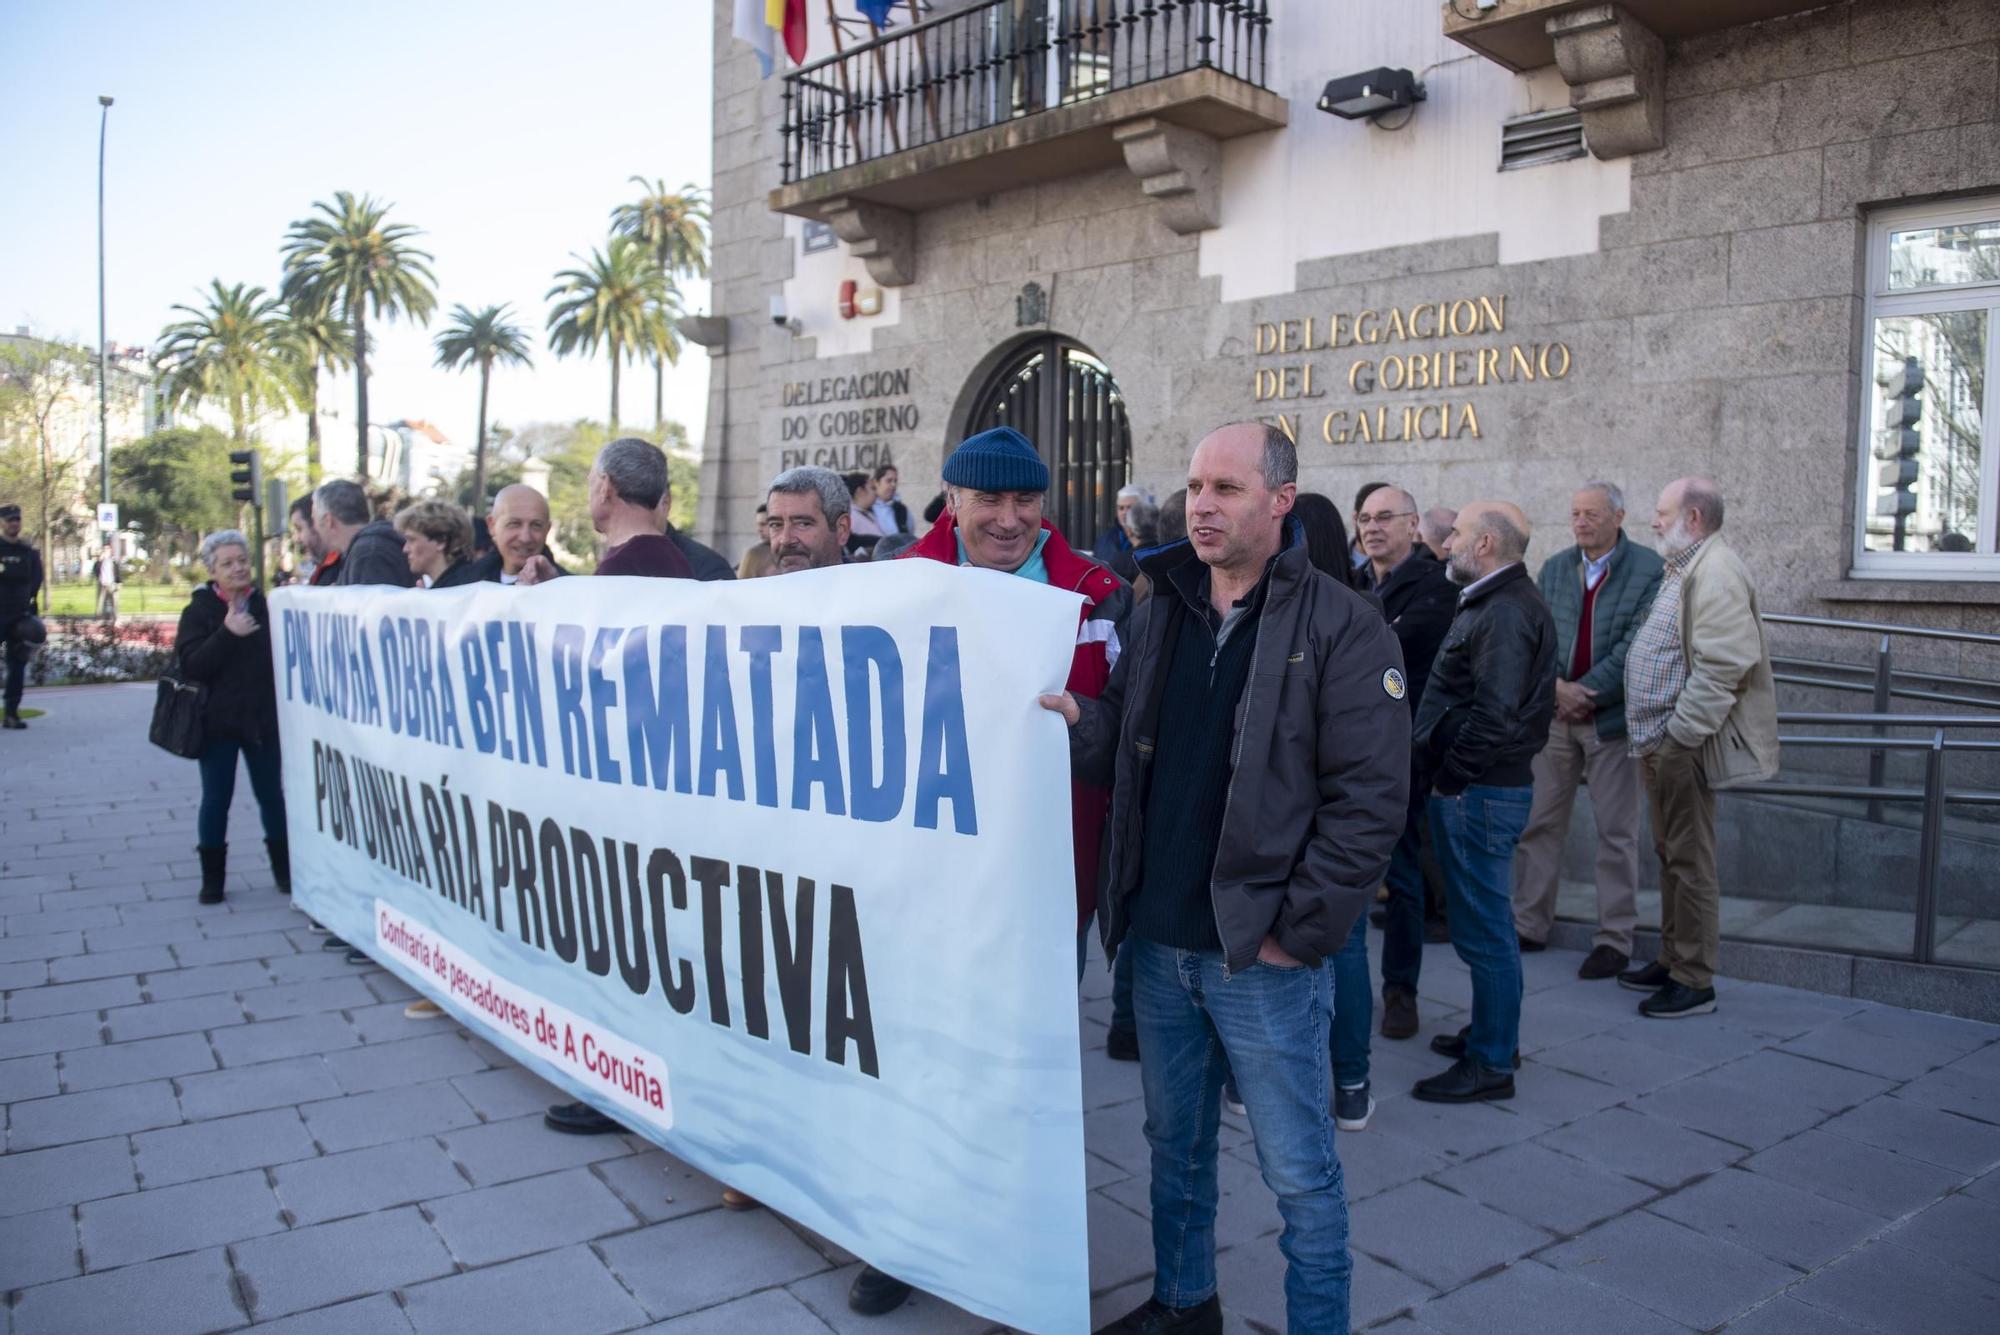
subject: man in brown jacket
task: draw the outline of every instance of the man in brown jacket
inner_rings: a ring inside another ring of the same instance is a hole
[[[1774,678],[1753,585],[1745,566],[1720,535],[1725,506],[1716,482],[1691,476],[1672,483],[1661,493],[1653,525],[1666,566],[1648,619],[1634,638],[1626,663],[1626,715],[1633,754],[1641,759],[1656,849],[1661,862],[1661,950],[1656,963],[1619,974],[1620,985],[1652,994],[1638,1008],[1647,1018],[1673,1018],[1714,1012],[1719,915],[1714,791],[1771,777],[1779,766]]]

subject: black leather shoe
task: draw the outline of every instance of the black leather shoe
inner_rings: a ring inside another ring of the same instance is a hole
[[[321,949],[325,951],[345,951],[352,948],[348,942],[334,934],[328,933],[321,942]]]
[[[1455,1060],[1463,1059],[1466,1054],[1470,1026],[1462,1028],[1454,1035],[1437,1035],[1431,1040],[1430,1047],[1432,1051]],[[1520,1063],[1519,1048],[1513,1054],[1513,1067],[1518,1070]]]
[[[1384,1039],[1401,1040],[1413,1037],[1419,1030],[1419,1018],[1414,994],[1399,988],[1386,989],[1383,998],[1383,1015],[1380,1031]]]
[[[1369,912],[1369,920],[1372,926],[1378,929],[1386,928],[1387,916],[1386,908],[1376,907]]]
[[[883,1315],[901,1306],[913,1292],[912,1286],[870,1266],[865,1266],[852,1284],[848,1297],[848,1305],[852,1311],[865,1316]]]
[[[1628,955],[1608,945],[1597,945],[1588,955],[1578,968],[1578,977],[1587,980],[1596,980],[1614,977],[1627,969],[1630,962]]]
[[[577,1103],[550,1106],[544,1113],[545,1126],[553,1130],[573,1135],[594,1135],[618,1133],[628,1130],[625,1126],[585,1103]]]
[[[1518,945],[1521,953],[1538,953],[1546,950],[1546,942],[1533,940],[1524,936],[1517,936]]]
[[[1648,1018],[1671,1019],[1713,1013],[1716,1009],[1716,995],[1713,988],[1694,989],[1671,979],[1665,986],[1638,1006],[1639,1013]]]
[[[27,730],[28,726],[18,715],[10,713],[4,716],[4,720],[0,720],[0,726],[8,730]]]
[[[1650,994],[1656,992],[1672,980],[1668,967],[1656,961],[1638,969],[1621,972],[1617,975],[1617,982],[1621,987]]]
[[[1412,1091],[1413,1097],[1420,1101],[1443,1103],[1467,1103],[1479,1101],[1512,1099],[1515,1092],[1512,1072],[1492,1071],[1470,1058],[1462,1058],[1444,1073],[1416,1083]]]
[[[1119,1320],[1099,1329],[1094,1335],[1221,1335],[1224,1327],[1218,1294],[1212,1295],[1205,1302],[1189,1308],[1171,1308],[1151,1298]]]
[[[1114,1061],[1131,1062],[1138,1061],[1140,1056],[1136,1031],[1114,1027],[1109,1030],[1106,1046],[1106,1056]]]

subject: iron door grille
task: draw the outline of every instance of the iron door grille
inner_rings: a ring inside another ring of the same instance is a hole
[[[1086,551],[1098,534],[1116,523],[1116,494],[1130,478],[1131,432],[1123,398],[1108,367],[1080,345],[1059,337],[1046,337],[1027,343],[994,372],[970,422],[971,432],[1006,424],[1028,436],[1051,471],[1051,485],[1044,514],[1072,546]]]

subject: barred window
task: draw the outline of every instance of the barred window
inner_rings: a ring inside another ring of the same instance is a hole
[[[1863,398],[1859,453],[1857,575],[1937,579],[2000,579],[2000,432],[1996,432],[1996,383],[2000,383],[2000,198],[1885,211],[1870,219]]]

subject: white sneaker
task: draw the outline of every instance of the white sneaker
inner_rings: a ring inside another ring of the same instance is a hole
[[[1336,1125],[1340,1131],[1357,1132],[1365,1130],[1377,1106],[1368,1084],[1353,1087],[1336,1087],[1334,1106]]]

